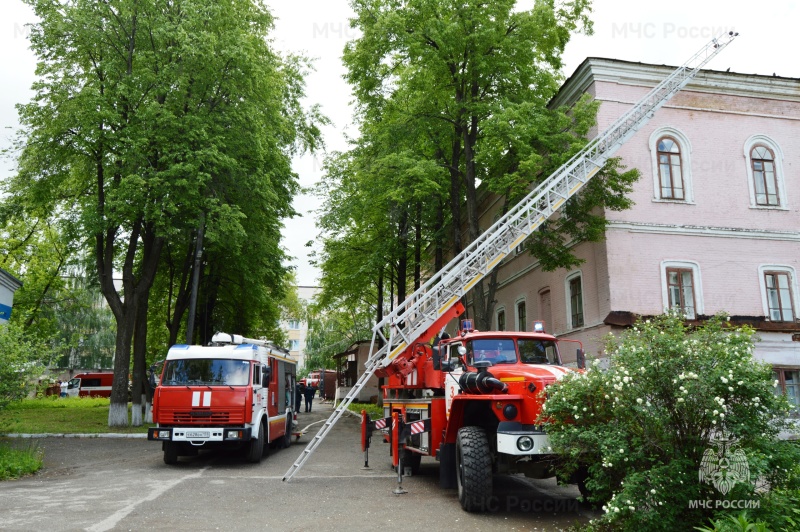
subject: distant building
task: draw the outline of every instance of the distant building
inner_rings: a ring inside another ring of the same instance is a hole
[[[289,318],[281,321],[281,326],[287,333],[289,344],[287,347],[294,359],[298,361],[298,370],[305,367],[306,341],[308,333],[308,324],[305,320],[298,318]],[[320,287],[304,286],[297,286],[298,298],[305,303],[309,303],[320,291]],[[317,369],[315,368],[306,368],[307,369]]]
[[[639,169],[642,175],[629,196],[636,203],[630,210],[604,212],[610,222],[603,242],[577,244],[572,251],[585,262],[575,269],[544,272],[533,256],[521,250],[500,265],[492,328],[529,331],[533,320],[542,319],[552,334],[581,340],[590,355],[603,355],[603,336],[630,326],[638,316],[653,316],[675,308],[693,323],[721,312],[729,313],[732,323],[752,325],[761,339],[755,346],[755,358],[772,365],[777,380],[790,399],[800,406],[800,336],[798,275],[800,261],[800,80],[796,79],[703,70],[616,153],[626,167]],[[588,57],[562,86],[551,105],[570,105],[586,92],[600,102],[597,131],[604,130],[675,69],[671,67]],[[489,227],[502,207],[501,198],[483,194],[481,227]],[[574,350],[566,358],[574,362]]]
[[[9,273],[2,269],[0,269],[0,325],[7,324],[12,314],[13,300],[15,291],[21,287],[23,283]]]

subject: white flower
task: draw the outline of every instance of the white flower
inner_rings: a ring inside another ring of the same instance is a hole
[[[655,494],[656,492],[656,490],[655,489],[651,489],[650,492],[651,494]]]
[[[624,449],[620,448],[619,451],[620,454],[624,454]]]
[[[643,402],[644,401],[640,398],[637,398],[636,401],[638,404],[642,404]]]
[[[726,377],[722,376],[720,377],[722,382],[726,384],[728,383],[728,379]]]
[[[684,398],[681,397],[677,399],[677,402],[682,403],[680,402],[684,402]]]

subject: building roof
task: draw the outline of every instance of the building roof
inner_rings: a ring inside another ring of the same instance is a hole
[[[13,292],[22,287],[23,283],[19,280],[6,271],[0,268],[0,286],[6,287],[8,289]]]

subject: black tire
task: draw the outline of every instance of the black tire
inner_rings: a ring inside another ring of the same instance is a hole
[[[291,445],[292,431],[292,413],[288,411],[286,422],[285,432],[284,436],[280,438],[279,445],[280,449],[287,448]]]
[[[169,465],[173,465],[177,464],[179,455],[178,452],[179,447],[177,443],[169,441],[165,441],[163,448],[163,459],[165,464]]]
[[[250,441],[247,447],[246,458],[247,462],[254,463],[259,463],[264,455],[265,447],[265,427],[263,422],[259,428],[258,437]]]
[[[488,508],[492,495],[492,463],[489,444],[485,429],[478,427],[464,427],[459,430],[456,446],[456,472],[459,501],[463,509],[469,512],[482,512]]]

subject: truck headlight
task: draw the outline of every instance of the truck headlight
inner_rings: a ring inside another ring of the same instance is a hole
[[[226,432],[226,438],[224,439],[233,440],[237,440],[242,438],[242,432],[237,430],[230,430]]]
[[[534,440],[529,436],[520,436],[517,441],[517,446],[520,451],[527,452],[532,450],[534,446]]]

